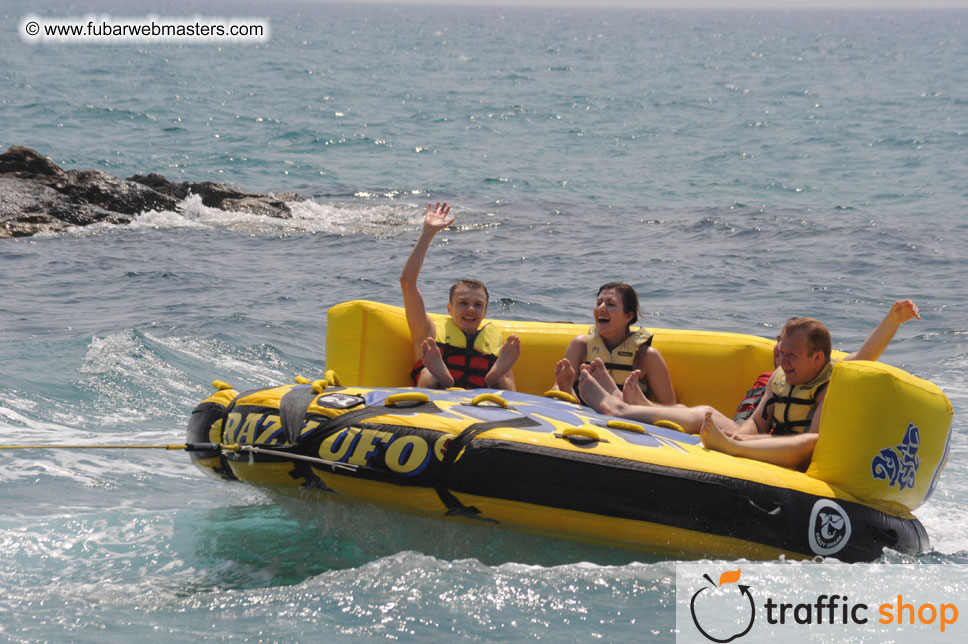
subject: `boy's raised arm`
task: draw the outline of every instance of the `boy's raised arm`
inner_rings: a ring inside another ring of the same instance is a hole
[[[436,207],[428,203],[421,233],[409,256],[401,273],[400,281],[406,316],[416,358],[420,357],[420,344],[427,338],[433,338],[435,334],[435,325],[426,312],[424,301],[417,285],[417,279],[430,244],[436,233],[453,223],[454,217],[449,217],[450,207],[445,203],[437,202]]]

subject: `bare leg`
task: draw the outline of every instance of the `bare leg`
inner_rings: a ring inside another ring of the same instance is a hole
[[[621,399],[622,394],[605,365],[601,358],[597,358],[588,364],[588,374],[592,376],[608,395]]]
[[[591,373],[591,365],[581,365],[579,384],[579,392],[583,401],[598,412],[610,415],[621,416],[628,406],[619,398],[613,396],[603,388],[597,379]]]
[[[495,385],[499,385],[519,357],[521,352],[520,339],[514,334],[508,336],[500,351],[498,358],[485,377],[485,382],[489,382]]]
[[[436,343],[432,338],[427,338],[421,344],[421,348],[422,360],[425,368],[418,379],[418,385],[431,387],[435,386],[445,388],[453,386],[454,380],[448,369],[443,361],[439,348]],[[436,384],[423,384],[425,382],[424,374],[429,372]]]
[[[647,399],[639,385],[639,381],[641,376],[641,370],[636,369],[627,377],[623,385],[622,393],[622,397],[625,402],[632,405],[652,405],[653,403]]]
[[[760,440],[736,440],[724,434],[713,420],[711,413],[706,412],[699,436],[706,448],[729,454],[757,460],[790,468],[804,469],[808,465],[818,438],[818,433],[805,433],[796,435],[776,437]]]
[[[733,441],[720,430],[713,422],[711,413],[707,411],[704,415],[702,424],[699,433],[700,438],[704,446],[709,449],[729,454],[732,454]]]
[[[587,369],[584,365],[578,387],[582,398],[587,404],[600,413],[622,417],[647,423],[654,423],[659,420],[669,420],[681,426],[686,433],[695,434],[699,433],[706,413],[710,413],[717,426],[735,432],[739,425],[710,406],[685,407],[681,406],[639,405],[631,405],[608,394],[598,381],[587,373]]]
[[[558,390],[574,396],[577,394],[574,389],[575,375],[575,370],[569,359],[560,359],[556,365],[555,370],[555,382]]]

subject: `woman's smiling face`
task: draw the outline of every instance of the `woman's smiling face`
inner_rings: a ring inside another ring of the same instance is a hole
[[[593,313],[596,326],[600,335],[607,336],[616,336],[620,333],[625,333],[634,316],[632,312],[624,311],[621,295],[614,289],[605,289],[599,293]]]

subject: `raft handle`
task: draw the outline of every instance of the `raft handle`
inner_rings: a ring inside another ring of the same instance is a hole
[[[609,420],[606,424],[607,427],[611,429],[617,429],[640,434],[645,434],[646,432],[645,428],[637,424],[619,420]]]
[[[662,428],[671,429],[683,433],[687,433],[683,427],[674,421],[668,420],[663,420],[654,421],[653,425]]]
[[[782,505],[778,503],[775,503],[773,509],[769,510],[763,507],[758,504],[752,499],[747,499],[750,506],[759,512],[768,516],[775,516],[779,515],[782,510]]]
[[[384,400],[384,405],[388,407],[396,407],[400,405],[400,403],[411,403],[420,404],[429,402],[429,398],[426,394],[421,392],[412,391],[410,392],[404,392],[390,395]]]
[[[573,395],[563,391],[554,389],[544,392],[544,397],[560,400],[576,404],[580,404],[579,400]]]
[[[475,406],[479,406],[487,402],[493,403],[505,409],[508,407],[508,402],[498,395],[489,393],[483,393],[478,395],[471,400],[471,405]]]
[[[572,426],[564,429],[559,433],[554,434],[557,437],[562,438],[578,444],[586,444],[594,442],[609,442],[607,439],[603,438],[596,428],[586,427]]]

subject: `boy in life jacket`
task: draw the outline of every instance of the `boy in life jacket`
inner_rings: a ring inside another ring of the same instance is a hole
[[[812,318],[791,318],[782,328],[776,351],[778,367],[773,373],[766,387],[766,392],[753,413],[735,432],[725,429],[710,413],[706,413],[699,435],[705,447],[736,456],[741,456],[792,468],[803,469],[808,465],[818,438],[820,413],[833,366],[830,358],[831,344],[829,330],[820,322]],[[860,350],[847,356],[843,360],[855,360],[874,355],[879,356],[890,342],[901,323],[918,316],[917,307],[909,300],[895,303],[885,320],[868,338]]]
[[[849,359],[877,361],[892,340],[898,329],[902,324],[913,319],[920,319],[918,308],[912,300],[908,299],[901,301],[895,301],[885,317],[871,333],[856,353],[852,355]],[[764,372],[759,375],[738,406],[733,418],[736,423],[742,423],[751,416],[764,395],[771,376],[779,364],[778,350],[779,344],[773,348],[774,360],[774,370]],[[779,333],[776,337],[777,343],[781,339]]]
[[[461,387],[466,388],[493,388],[514,390],[512,367],[520,355],[520,339],[510,334],[502,346],[500,330],[489,324],[481,326],[487,310],[488,292],[484,284],[476,280],[460,280],[451,287],[447,308],[450,318],[438,326],[427,314],[423,298],[417,286],[417,279],[429,246],[436,233],[453,223],[449,206],[438,202],[435,207],[428,203],[421,234],[409,256],[400,277],[406,317],[411,336],[416,364],[411,374],[413,386],[433,388]]]

